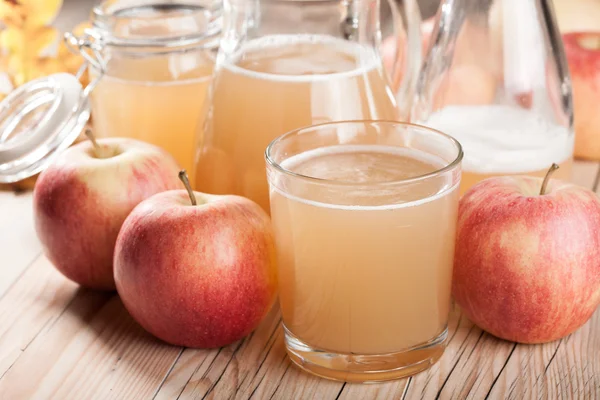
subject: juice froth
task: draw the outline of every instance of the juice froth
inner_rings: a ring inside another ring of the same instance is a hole
[[[553,162],[562,167],[553,176],[558,179],[568,179],[570,175],[574,141],[574,136],[568,128],[549,122],[530,111],[515,107],[500,105],[488,106],[449,106],[431,115],[423,124],[435,128],[456,138],[462,144],[464,153],[461,192],[465,191],[480,180],[493,176],[509,174],[544,175]]]

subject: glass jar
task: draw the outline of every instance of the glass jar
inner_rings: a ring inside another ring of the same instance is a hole
[[[81,39],[84,43],[84,47],[93,45],[98,49],[97,56],[93,57],[89,71],[91,81],[100,78],[91,94],[91,104],[94,132],[99,137],[119,136],[133,138],[157,145],[170,153],[189,174],[193,183],[193,161],[195,138],[195,128],[198,123],[214,65],[214,56],[221,30],[221,3],[216,1],[190,0],[173,1],[163,0],[108,0],[93,9],[91,17],[92,26]]]

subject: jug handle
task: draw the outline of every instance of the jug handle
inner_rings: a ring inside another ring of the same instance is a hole
[[[403,0],[403,12],[401,12],[398,5],[395,0],[388,0],[393,20],[394,37],[396,41],[394,62],[391,70],[392,87],[395,91],[395,95],[400,119],[404,121],[409,121],[411,109],[415,94],[416,86],[422,63],[422,37],[421,26],[422,20],[417,0]],[[404,35],[404,21],[406,21],[406,40],[402,40]],[[404,42],[403,49],[400,49],[400,43]]]

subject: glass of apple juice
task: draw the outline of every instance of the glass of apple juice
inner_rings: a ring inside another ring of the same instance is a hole
[[[416,373],[429,367],[443,354],[447,339],[447,325],[451,301],[451,283],[461,170],[462,148],[455,139],[438,131],[421,126],[391,121],[349,121],[320,124],[291,131],[271,142],[265,154],[270,192],[270,205],[277,249],[280,299],[287,352],[294,363],[304,370],[326,378],[355,382],[371,382],[395,379]]]

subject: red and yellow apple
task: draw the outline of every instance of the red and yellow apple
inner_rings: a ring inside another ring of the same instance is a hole
[[[556,340],[573,332],[589,319],[600,303],[600,199],[592,191],[572,184],[554,180],[550,181],[547,190],[542,189],[542,178],[512,176],[486,179],[473,187],[460,199],[453,278],[453,296],[468,318],[484,330],[500,338],[521,343],[540,343]]]
[[[572,84],[574,108],[575,140],[575,157],[594,160],[600,160],[600,114],[599,110],[600,104],[600,32],[574,32],[563,35],[563,42],[569,66]]]
[[[161,193],[151,197],[138,205],[125,221],[118,238],[115,253],[115,278],[118,292],[126,308],[136,321],[151,334],[171,344],[197,348],[221,347],[243,338],[256,328],[274,303],[276,291],[276,271],[273,233],[269,217],[261,207],[247,198],[230,195],[209,195],[189,190],[190,196],[184,190]]]
[[[154,146],[131,139],[111,138],[101,140],[95,145],[90,141],[81,142],[67,149],[54,163],[41,173],[34,189],[34,216],[36,231],[48,258],[63,275],[85,287],[106,290],[115,290],[113,274],[113,256],[115,243],[120,227],[127,216],[138,203],[156,193],[182,187],[176,176],[179,167],[166,152]]]

